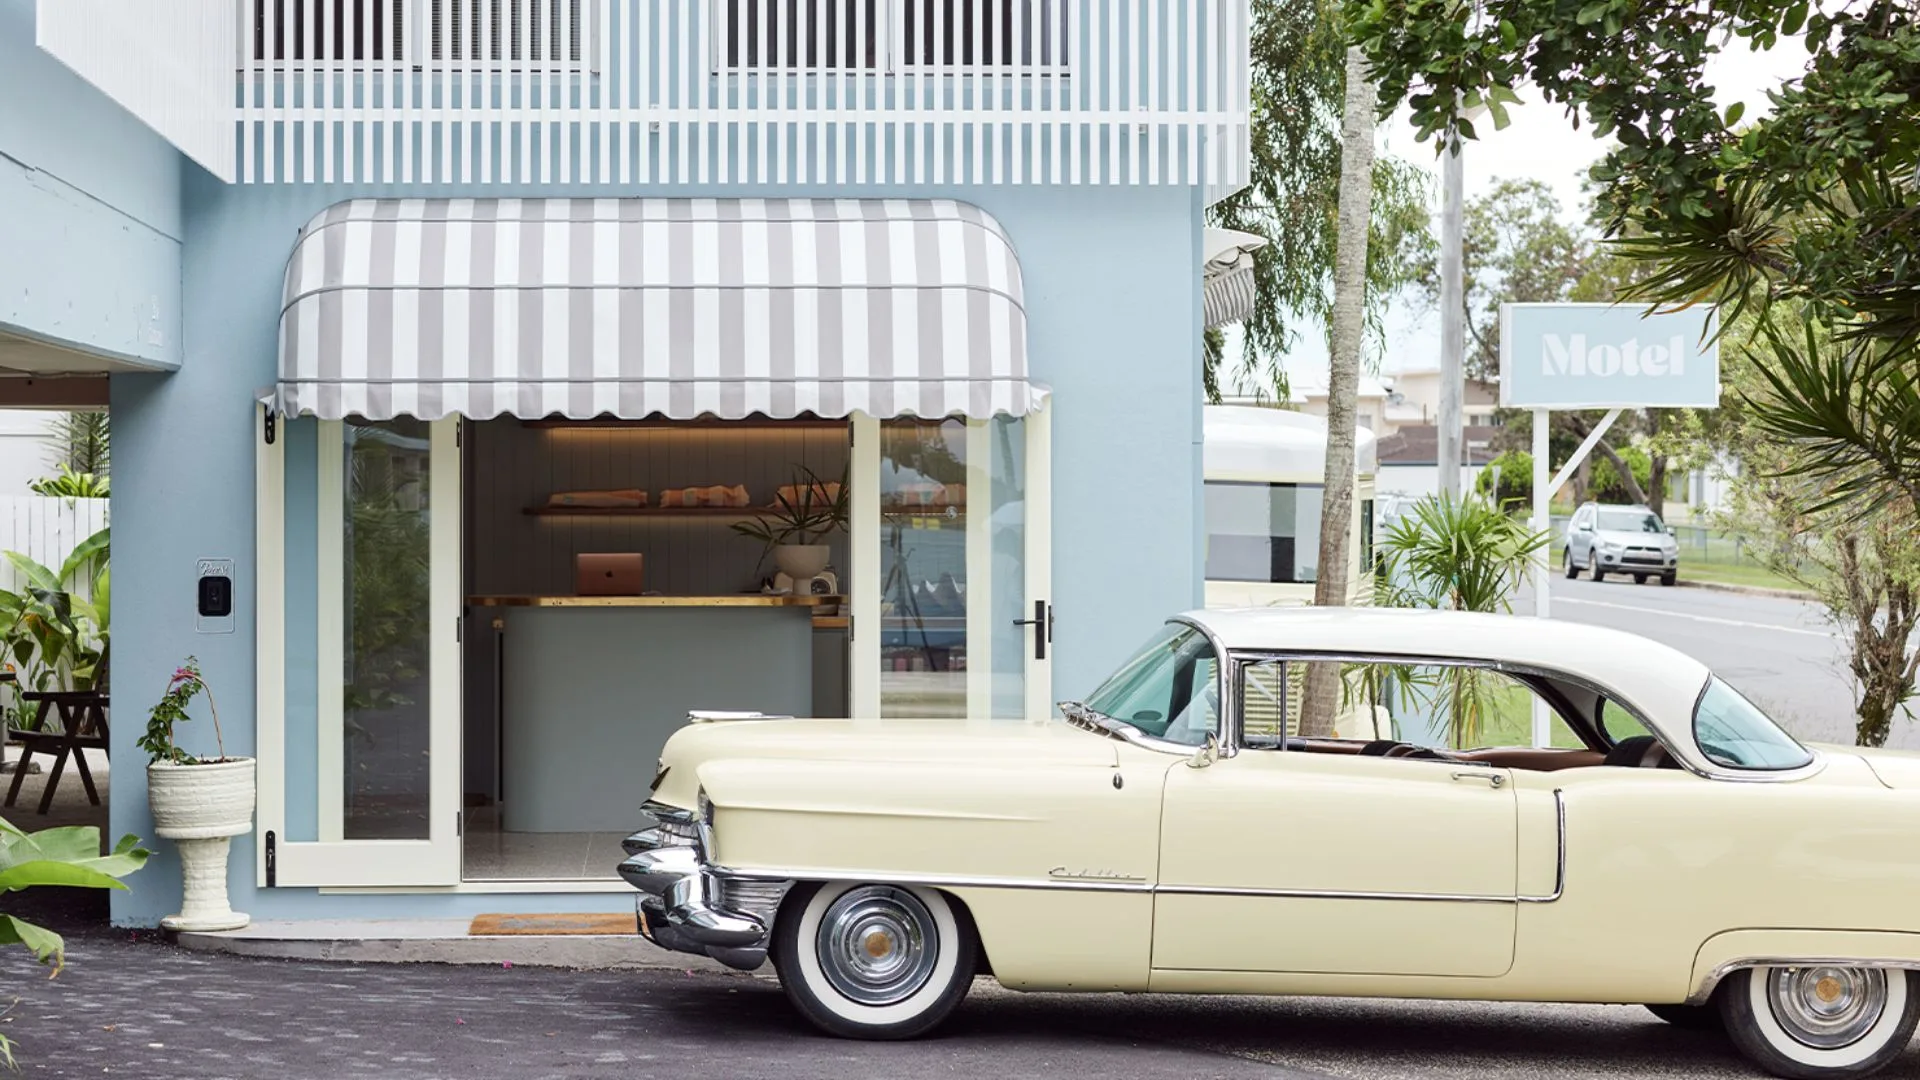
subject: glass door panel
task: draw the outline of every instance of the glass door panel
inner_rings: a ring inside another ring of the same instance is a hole
[[[438,495],[431,482],[429,426],[409,417],[385,422],[347,421],[343,434],[344,539],[341,581],[343,670],[341,711],[343,837],[347,839],[426,839],[430,836],[431,721],[431,500]]]
[[[968,715],[969,620],[968,425],[957,418],[934,422],[890,421],[880,426],[879,517],[880,716],[886,717],[956,718]]]
[[[1038,414],[1022,419],[999,417],[985,421],[886,421],[873,424],[878,450],[863,458],[856,436],[856,475],[878,478],[865,492],[855,482],[855,532],[872,539],[854,545],[858,586],[853,590],[856,610],[854,693],[855,714],[888,717],[1011,719],[1046,715],[1051,649],[1050,536],[1046,527],[1045,417]],[[861,625],[879,625],[879,634],[864,638]],[[870,680],[859,669],[862,664],[878,667]]]
[[[1032,634],[1046,634],[1046,626],[1034,627],[1035,605],[1027,590],[1028,550],[1028,505],[1026,475],[1026,425],[1020,420],[1000,415],[982,425],[987,442],[992,503],[988,524],[991,567],[991,649],[989,697],[991,716],[997,719],[1025,717],[1027,708],[1026,689],[1028,659],[1034,652]],[[1039,618],[1046,619],[1044,605]]]

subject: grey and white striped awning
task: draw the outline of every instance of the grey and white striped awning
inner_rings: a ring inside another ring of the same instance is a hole
[[[1243,320],[1254,311],[1256,294],[1253,251],[1266,244],[1265,238],[1239,231],[1210,228],[1204,231],[1203,308],[1206,329],[1211,329]]]
[[[304,229],[288,264],[280,329],[279,411],[328,419],[466,416],[671,418],[821,415],[1020,416],[1040,407],[1047,391],[1028,381],[1021,270],[1004,229],[976,206],[942,200],[486,199],[383,199],[343,202],[321,213]]]

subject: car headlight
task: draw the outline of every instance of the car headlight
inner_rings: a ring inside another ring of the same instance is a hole
[[[1612,552],[1620,550],[1621,545],[1614,541],[1609,539],[1603,539],[1599,541],[1597,546],[1603,551]]]

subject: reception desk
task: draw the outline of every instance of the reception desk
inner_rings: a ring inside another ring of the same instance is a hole
[[[820,607],[839,603],[838,597],[741,595],[700,597],[479,596],[468,604],[492,616],[499,635],[501,823],[510,832],[612,832],[632,829],[666,740],[694,710],[754,711],[801,716],[829,713],[816,693],[837,684],[844,701],[845,621],[815,616]]]

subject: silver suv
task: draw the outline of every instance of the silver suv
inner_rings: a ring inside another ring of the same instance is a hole
[[[1678,549],[1671,528],[1645,506],[1601,505],[1589,502],[1578,509],[1569,523],[1562,565],[1566,578],[1577,578],[1582,570],[1589,571],[1595,581],[1602,581],[1608,573],[1631,573],[1637,583],[1644,583],[1651,576],[1658,576],[1662,585],[1671,586],[1677,583]]]

